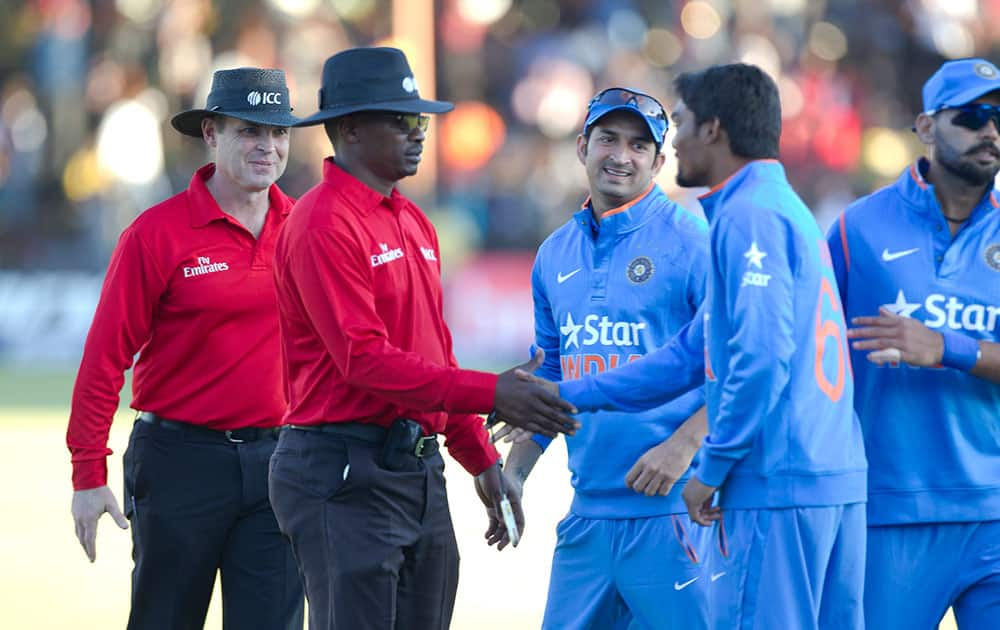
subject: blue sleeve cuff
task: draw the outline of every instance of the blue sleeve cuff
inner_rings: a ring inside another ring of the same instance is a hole
[[[593,411],[598,410],[609,404],[609,400],[593,383],[593,378],[585,377],[578,379],[559,382],[559,396],[574,405],[579,412]]]
[[[941,364],[945,367],[966,371],[971,370],[978,361],[980,354],[978,341],[971,337],[951,331],[943,331],[944,350]]]
[[[695,475],[702,483],[709,486],[718,487],[722,485],[736,461],[713,454],[704,445],[700,451],[698,459],[698,464]]]
[[[543,452],[547,449],[550,444],[552,443],[553,439],[543,435],[535,433],[533,434],[531,439],[540,447]]]

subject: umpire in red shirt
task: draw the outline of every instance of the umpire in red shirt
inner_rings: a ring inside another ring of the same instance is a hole
[[[74,391],[67,440],[72,456],[76,533],[90,560],[95,561],[97,519],[107,511],[123,530],[131,520],[134,564],[129,629],[201,629],[204,623],[217,572],[221,571],[224,629],[302,629],[303,591],[290,546],[279,530],[267,493],[267,468],[285,405],[279,364],[278,321],[272,267],[275,242],[293,201],[274,184],[286,169],[290,127],[299,120],[292,116],[282,70],[242,68],[215,72],[206,108],[182,112],[171,123],[183,134],[204,139],[214,160],[194,173],[187,190],[143,212],[122,234],[113,254],[86,344]],[[139,411],[124,458],[125,516],[107,484],[108,435],[124,376],[138,351],[133,377],[133,408]]]
[[[516,378],[513,370],[498,375],[460,369],[453,356],[451,336],[443,320],[439,246],[435,229],[420,209],[397,190],[396,182],[417,172],[429,119],[425,114],[450,111],[452,104],[422,99],[404,54],[395,48],[358,48],[335,54],[324,65],[318,112],[300,125],[324,124],[336,155],[323,163],[323,180],[297,202],[280,236],[275,261],[283,356],[289,401],[284,428],[271,461],[270,494],[281,529],[290,537],[306,585],[311,630],[431,630],[449,627],[457,587],[458,552],[448,506],[437,435],[442,433],[452,456],[473,476],[490,516],[489,540],[506,544],[498,513],[502,487],[498,458],[478,415],[496,408],[498,416],[517,426],[532,427],[548,435],[575,430],[570,405]],[[517,520],[523,524],[518,495],[508,491]]]

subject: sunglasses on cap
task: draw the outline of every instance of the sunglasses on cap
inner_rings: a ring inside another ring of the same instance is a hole
[[[643,115],[653,118],[660,118],[666,121],[666,114],[661,104],[653,97],[638,91],[621,88],[610,88],[602,91],[593,97],[587,109],[599,104],[613,106],[631,104]]]
[[[1000,131],[1000,106],[991,105],[982,103],[972,103],[947,109],[956,112],[951,120],[952,124],[975,131],[979,130],[989,122],[992,121]]]

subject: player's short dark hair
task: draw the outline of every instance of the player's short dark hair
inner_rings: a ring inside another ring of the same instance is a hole
[[[726,129],[732,153],[740,157],[755,159],[778,157],[781,128],[781,110],[778,90],[774,81],[758,67],[741,63],[713,66],[699,72],[683,73],[675,79],[674,86],[679,96],[694,115],[698,124],[715,119],[719,120],[721,128]]]

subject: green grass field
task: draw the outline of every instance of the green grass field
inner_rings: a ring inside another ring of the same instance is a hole
[[[73,375],[60,370],[39,372],[0,368],[0,431],[7,453],[0,461],[0,472],[6,491],[0,555],[4,570],[0,573],[0,628],[7,630],[106,630],[125,627],[129,604],[130,538],[105,516],[98,531],[98,558],[90,565],[75,538],[70,509],[71,491],[69,456],[63,442]],[[519,630],[540,627],[556,524],[565,513],[571,496],[564,448],[554,448],[540,461],[528,485],[525,500],[527,527],[521,546],[498,553],[481,541],[486,519],[468,476],[456,463],[448,461],[449,497],[462,558],[460,584],[453,624],[454,630]],[[115,452],[109,463],[110,485],[120,499],[122,455],[133,416],[123,404],[112,429],[110,445]],[[221,629],[220,609],[215,596],[206,629]],[[949,617],[940,628],[950,630],[955,626]]]

